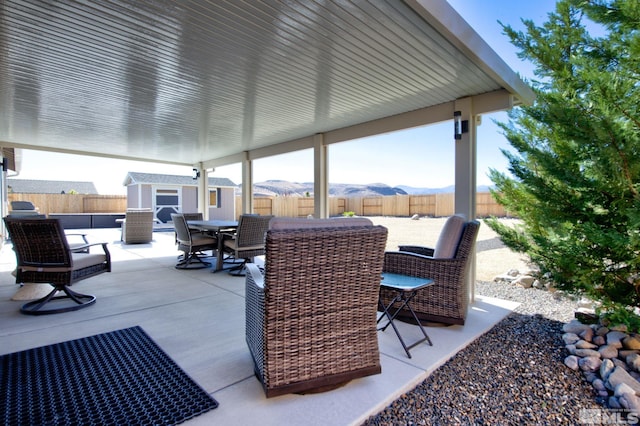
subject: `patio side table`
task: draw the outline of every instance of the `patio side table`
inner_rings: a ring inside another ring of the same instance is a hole
[[[427,341],[431,347],[432,342],[414,311],[410,303],[419,290],[435,283],[433,280],[428,278],[422,278],[393,273],[382,273],[381,287],[396,292],[395,296],[387,306],[383,304],[381,298],[379,298],[379,306],[382,313],[377,321],[378,325],[382,319],[386,317],[388,321],[384,326],[377,329],[384,332],[390,324],[391,325],[400,341],[408,357],[411,358],[410,349],[421,343]],[[408,346],[406,344],[394,322],[397,315],[402,309],[408,309],[416,322],[424,337]],[[400,306],[396,308],[392,306],[397,302],[401,302]],[[394,308],[393,314],[391,312]]]

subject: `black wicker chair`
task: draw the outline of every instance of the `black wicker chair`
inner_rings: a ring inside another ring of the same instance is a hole
[[[48,295],[40,299],[26,303],[21,308],[22,313],[33,315],[51,314],[72,311],[87,307],[95,303],[95,296],[77,293],[69,288],[74,283],[111,270],[110,254],[106,243],[100,243],[70,246],[63,229],[58,219],[30,219],[8,217],[4,219],[17,258],[16,283],[47,283],[55,287]],[[89,249],[94,246],[102,246],[102,253],[90,253]],[[59,292],[65,293],[62,295],[55,295]]]

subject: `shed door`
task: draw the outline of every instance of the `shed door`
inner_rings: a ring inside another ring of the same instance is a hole
[[[180,189],[173,188],[169,189],[163,188],[155,188],[155,215],[157,219],[164,223],[171,222],[171,213],[180,213],[181,197],[181,193]]]

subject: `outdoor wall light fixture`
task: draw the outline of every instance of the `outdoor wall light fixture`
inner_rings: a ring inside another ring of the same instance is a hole
[[[468,124],[469,124],[468,120],[461,120],[461,111],[454,111],[454,136],[455,140],[460,140],[463,134],[468,132]]]
[[[7,171],[8,169],[8,158],[4,157],[3,156],[2,161],[0,164],[0,168],[1,167],[0,171]]]
[[[194,180],[197,180],[200,176],[200,171],[198,169],[194,168],[193,169],[192,179]]]

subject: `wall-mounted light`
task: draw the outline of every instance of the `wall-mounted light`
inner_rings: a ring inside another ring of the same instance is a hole
[[[460,140],[463,134],[468,132],[468,124],[469,124],[468,120],[461,120],[461,111],[454,111],[454,136],[455,140]]]
[[[193,168],[193,172],[192,177],[193,180],[197,180],[200,176],[200,172],[197,168]]]

